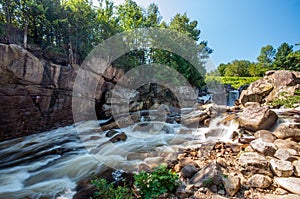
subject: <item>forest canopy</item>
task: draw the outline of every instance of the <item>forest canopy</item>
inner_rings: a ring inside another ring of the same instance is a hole
[[[69,60],[70,48],[74,57],[74,63],[80,64],[91,51],[94,48],[100,43],[118,33],[133,30],[137,28],[145,28],[149,27],[158,28],[162,28],[177,31],[186,35],[195,41],[193,45],[195,50],[193,55],[201,67],[201,75],[189,62],[178,55],[165,50],[157,49],[150,49],[135,50],[125,54],[113,62],[114,66],[129,70],[138,65],[154,63],[164,64],[174,68],[183,75],[192,85],[199,86],[204,85],[204,80],[205,70],[204,63],[213,50],[208,45],[207,41],[200,41],[200,31],[198,28],[198,22],[189,18],[186,13],[182,14],[177,14],[171,19],[169,23],[163,21],[158,8],[157,4],[151,4],[146,8],[140,7],[134,0],[126,0],[123,4],[116,6],[112,1],[106,0],[98,0],[99,6],[94,6],[91,0],[0,0],[0,35],[1,41],[8,43],[15,43],[22,44],[26,49],[35,48],[40,48],[42,53],[51,57],[55,57],[53,61],[67,64]],[[175,37],[177,43],[184,43],[180,39]]]

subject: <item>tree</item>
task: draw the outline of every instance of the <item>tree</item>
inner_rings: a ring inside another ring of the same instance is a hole
[[[261,67],[265,68],[269,68],[271,65],[274,59],[274,58],[276,51],[273,47],[274,46],[268,45],[263,47],[262,46],[260,53],[260,54],[257,58],[258,61],[261,66]]]
[[[122,31],[126,31],[131,30],[137,28],[141,28],[143,23],[143,12],[141,7],[137,5],[138,4],[134,1],[132,0],[126,0],[125,2],[117,7],[117,13],[119,24],[120,28],[121,26]]]
[[[145,15],[144,18],[145,18],[144,21],[144,26],[147,27],[159,27],[159,26],[161,22],[162,18],[160,14],[158,6],[155,4],[153,3],[149,5],[144,15]]]
[[[288,70],[289,68],[289,62],[288,55],[293,52],[293,46],[286,43],[282,43],[278,48],[277,51],[273,65],[274,68],[277,69],[283,69]]]
[[[225,76],[231,76],[244,77],[248,77],[249,75],[249,68],[251,64],[251,62],[247,60],[234,60],[234,61],[230,63],[228,67],[226,67],[225,72]]]
[[[220,75],[221,76],[225,76],[225,71],[228,66],[229,64],[230,66],[229,62],[228,64],[221,63],[218,67],[217,70]]]

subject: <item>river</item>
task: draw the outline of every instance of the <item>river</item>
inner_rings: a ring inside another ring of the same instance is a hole
[[[219,133],[208,136],[209,128],[189,129],[177,123],[171,124],[160,122],[144,122],[118,130],[124,132],[127,136],[127,140],[114,143],[109,142],[104,132],[99,131],[99,124],[106,121],[87,121],[70,126],[59,128],[51,131],[6,141],[0,143],[0,198],[10,199],[27,198],[56,198],[59,196],[66,198],[72,198],[77,182],[95,173],[100,173],[106,170],[107,166],[128,171],[136,171],[140,163],[152,164],[154,163],[158,164],[173,158],[172,154],[182,148],[190,146],[196,147],[209,141],[216,141],[219,139],[229,139],[235,126],[223,127],[217,127]],[[142,126],[149,126],[145,129],[136,128]]]

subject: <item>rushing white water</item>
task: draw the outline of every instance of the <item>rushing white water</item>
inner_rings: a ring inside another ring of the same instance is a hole
[[[99,173],[107,168],[107,166],[128,171],[132,171],[137,170],[139,164],[143,162],[148,164],[165,162],[169,157],[168,154],[175,152],[180,148],[199,145],[210,139],[217,139],[217,137],[230,137],[232,129],[219,128],[217,135],[205,136],[205,133],[211,132],[209,128],[197,129],[192,130],[177,124],[168,124],[160,122],[144,122],[119,130],[126,133],[127,140],[114,143],[111,143],[105,135],[106,132],[97,132],[98,126],[94,126],[99,122],[91,121],[87,121],[74,126],[70,126],[61,128],[51,131],[11,140],[0,143],[0,198],[12,198],[16,199],[21,198],[54,198],[62,194],[67,198],[71,198],[77,182],[82,179],[94,173]],[[138,128],[144,125],[149,126],[149,128]]]

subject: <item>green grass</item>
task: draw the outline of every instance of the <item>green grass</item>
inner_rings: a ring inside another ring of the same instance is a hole
[[[261,78],[262,77],[235,77],[223,76],[225,77],[217,76],[206,76],[205,81],[207,85],[213,84],[216,83],[227,84],[231,84],[231,86],[236,89],[237,89],[241,86],[252,83],[253,82]]]

